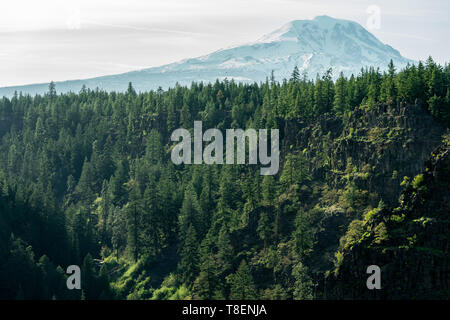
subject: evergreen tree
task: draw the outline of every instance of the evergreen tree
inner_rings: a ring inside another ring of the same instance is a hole
[[[298,154],[288,154],[286,158],[282,173],[280,178],[280,182],[285,189],[294,184],[299,184],[304,182],[310,180],[309,168],[305,156],[301,153]]]
[[[142,250],[141,245],[140,237],[141,231],[142,210],[141,203],[141,197],[139,187],[137,184],[134,184],[131,190],[130,197],[130,202],[127,209],[128,213],[127,221],[128,237],[128,245],[130,253],[135,261],[137,261]]]
[[[192,285],[198,271],[198,249],[197,236],[194,228],[192,224],[187,227],[186,233],[180,255],[180,261],[178,267],[183,283],[189,286]]]
[[[295,279],[294,289],[293,294],[295,300],[309,300],[313,299],[313,283],[311,279],[308,274],[308,269],[300,262],[293,267],[292,274]]]
[[[92,166],[86,158],[84,162],[82,172],[79,180],[77,185],[75,189],[75,193],[79,201],[85,204],[85,205],[91,203],[94,199],[95,193],[94,195],[93,186],[94,182],[93,179],[94,175]]]
[[[193,226],[195,230],[199,230],[200,207],[198,203],[197,196],[192,185],[193,184],[189,184],[185,190],[183,202],[179,217],[179,223],[180,237],[183,238],[186,233],[189,226]]]
[[[122,160],[118,164],[117,168],[114,174],[110,180],[109,187],[114,205],[125,205],[127,198],[127,191],[126,182],[128,182],[128,166],[126,161]]]
[[[346,80],[341,72],[340,76],[336,82],[335,87],[335,93],[334,98],[333,109],[337,114],[341,114],[349,109],[347,105],[347,95]]]
[[[264,211],[262,211],[258,223],[257,231],[259,236],[264,242],[264,248],[267,248],[269,242],[273,233],[273,225],[272,227],[270,216],[268,212]]]
[[[215,296],[220,289],[218,288],[220,279],[218,278],[219,274],[217,263],[213,255],[208,254],[204,259],[201,265],[199,275],[195,281],[193,289],[195,295],[198,299],[209,300],[214,299]]]
[[[300,79],[300,75],[299,70],[297,66],[295,66],[291,75],[291,81],[296,82],[298,82]]]
[[[267,204],[272,204],[274,200],[276,197],[276,186],[275,179],[270,175],[265,175],[262,182],[262,195],[263,201]]]
[[[236,272],[228,277],[228,281],[230,285],[230,299],[237,300],[252,300],[257,298],[257,293],[252,275],[248,266],[244,259],[242,260],[240,265]]]

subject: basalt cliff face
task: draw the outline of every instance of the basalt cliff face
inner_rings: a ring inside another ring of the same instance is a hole
[[[435,150],[425,164],[425,169],[410,182],[405,182],[406,186],[400,197],[398,206],[394,209],[378,208],[366,214],[363,219],[352,222],[345,236],[341,239],[340,250],[338,254],[335,269],[326,276],[324,288],[324,298],[331,299],[437,299],[448,298],[450,285],[448,274],[449,267],[450,203],[450,145],[448,140]],[[369,265],[378,265],[381,269],[381,290],[367,290],[366,280],[369,275],[364,273]]]
[[[258,222],[265,216],[272,217],[275,228],[275,236],[279,242],[279,251],[283,252],[283,243],[294,231],[296,212],[291,209],[297,202],[306,210],[317,210],[323,213],[307,218],[315,220],[311,225],[318,228],[312,252],[304,258],[317,285],[313,297],[332,299],[442,297],[449,293],[435,291],[435,295],[428,295],[433,288],[448,288],[447,278],[444,273],[444,252],[448,252],[448,248],[438,247],[447,242],[448,225],[441,222],[449,218],[443,216],[448,205],[448,146],[443,146],[434,153],[434,157],[427,162],[431,153],[443,143],[444,128],[418,102],[414,103],[379,104],[370,108],[360,107],[343,119],[332,115],[324,115],[312,122],[293,120],[279,123],[281,139],[281,167],[285,166],[285,155],[292,152],[304,154],[311,177],[309,181],[300,183],[298,189],[292,189],[281,195],[269,206],[257,208],[251,212],[245,228],[234,232],[231,237],[231,243],[237,253],[251,247],[265,247],[258,235]],[[380,291],[369,291],[366,286],[366,267],[374,263],[382,268],[382,284],[387,288]],[[413,178],[423,170],[426,174],[425,183],[430,185],[428,193],[414,191],[418,184]],[[253,275],[259,281],[266,281],[274,276],[268,268],[260,268]],[[423,284],[422,292],[413,290],[415,280]],[[277,277],[281,278],[291,270],[285,266]],[[286,265],[294,261],[296,257],[286,256]],[[387,231],[389,242],[379,242]],[[389,284],[393,276],[399,276],[398,283]],[[417,241],[417,247],[407,248],[408,243]],[[397,207],[400,195],[402,200],[399,209],[387,209]],[[411,262],[420,257],[421,263],[416,265]],[[438,209],[443,210],[441,215],[433,216]],[[378,243],[376,249],[372,245],[369,240]],[[434,264],[439,265],[440,269],[433,269]],[[407,275],[401,276],[405,267]],[[409,176],[409,182],[402,182]]]
[[[414,176],[424,168],[424,162],[430,154],[441,142],[444,131],[442,127],[422,106],[419,100],[414,104],[409,104],[402,102],[395,104],[379,104],[370,108],[358,108],[345,119],[325,115],[313,123],[303,122],[285,122],[283,131],[282,148],[286,152],[293,146],[299,150],[304,150],[309,161],[310,170],[315,178],[323,179],[332,188],[343,188],[350,180],[356,187],[379,194],[384,201],[390,204],[395,204],[402,189],[400,185],[405,176]]]

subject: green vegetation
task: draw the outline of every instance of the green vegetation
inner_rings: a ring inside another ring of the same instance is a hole
[[[385,206],[394,206],[401,191],[401,176],[417,176],[404,186],[423,196],[428,189],[424,175],[418,175],[427,155],[440,143],[443,131],[450,123],[450,67],[436,65],[431,58],[426,63],[408,67],[397,74],[392,64],[386,74],[367,68],[357,75],[332,81],[331,71],[313,81],[300,77],[295,70],[291,79],[278,82],[272,79],[260,84],[240,84],[226,80],[212,84],[194,83],[189,88],[178,86],[170,89],[136,93],[131,84],[125,93],[83,89],[78,93],[58,94],[53,84],[46,95],[33,97],[17,94],[11,99],[0,99],[0,276],[0,299],[323,299],[323,275],[336,266],[335,274],[346,273],[338,267],[346,263],[345,252],[373,238],[375,246],[382,246],[393,238],[390,222],[400,229],[408,220],[402,210],[379,222]],[[194,120],[202,120],[205,128],[279,128],[281,137],[280,172],[275,176],[261,176],[256,165],[174,165],[170,160],[172,130],[181,127],[192,129]],[[78,264],[82,271],[82,290],[67,290],[65,286],[65,267]],[[422,251],[441,253],[432,247],[416,246],[420,239],[409,234],[402,246],[415,246]],[[417,225],[432,223],[424,217]]]
[[[363,221],[356,220],[352,222],[346,234],[341,240],[341,246],[337,252],[334,272],[326,274],[326,298],[351,298],[362,299],[373,298],[374,294],[368,291],[361,276],[356,276],[360,281],[355,280],[355,271],[365,269],[369,260],[382,266],[382,275],[385,287],[377,294],[378,298],[413,299],[449,299],[449,277],[445,275],[449,257],[448,250],[450,222],[449,216],[450,208],[450,146],[447,141],[433,152],[431,159],[427,163],[424,172],[416,176],[411,184],[407,184],[401,196],[399,206],[393,210],[386,208],[383,203],[366,214]]]

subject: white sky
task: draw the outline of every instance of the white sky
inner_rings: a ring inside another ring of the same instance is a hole
[[[301,19],[310,19],[323,14],[338,18],[353,20],[366,27],[370,14],[366,11],[371,5],[380,8],[380,29],[370,29],[381,41],[389,44],[400,51],[402,55],[415,60],[425,60],[430,54],[440,63],[450,62],[450,1],[446,0],[298,0],[145,0],[39,0],[1,0],[0,5],[0,86],[14,85],[84,78],[119,73],[151,66],[156,66],[208,53],[232,45],[252,41],[292,20]]]

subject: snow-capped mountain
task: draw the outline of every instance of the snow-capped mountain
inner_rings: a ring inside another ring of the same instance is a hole
[[[213,82],[217,79],[234,79],[235,81],[256,82],[264,81],[274,71],[275,79],[289,78],[295,66],[310,77],[315,78],[317,74],[322,74],[332,67],[333,76],[337,77],[342,72],[346,75],[359,73],[362,67],[373,66],[385,70],[391,58],[398,69],[413,61],[401,56],[399,52],[388,45],[381,42],[373,35],[356,22],[331,18],[327,16],[319,16],[311,20],[299,20],[293,21],[251,43],[220,50],[204,56],[193,58],[170,64],[116,75],[80,80],[57,82],[56,86],[57,92],[79,91],[83,84],[90,88],[99,88],[109,91],[125,91],[130,81],[138,92],[160,87],[165,88],[174,86],[177,82],[182,85],[189,85],[193,81]],[[49,84],[37,84],[33,85],[0,88],[0,95],[11,96],[15,90],[31,94],[47,92]]]

